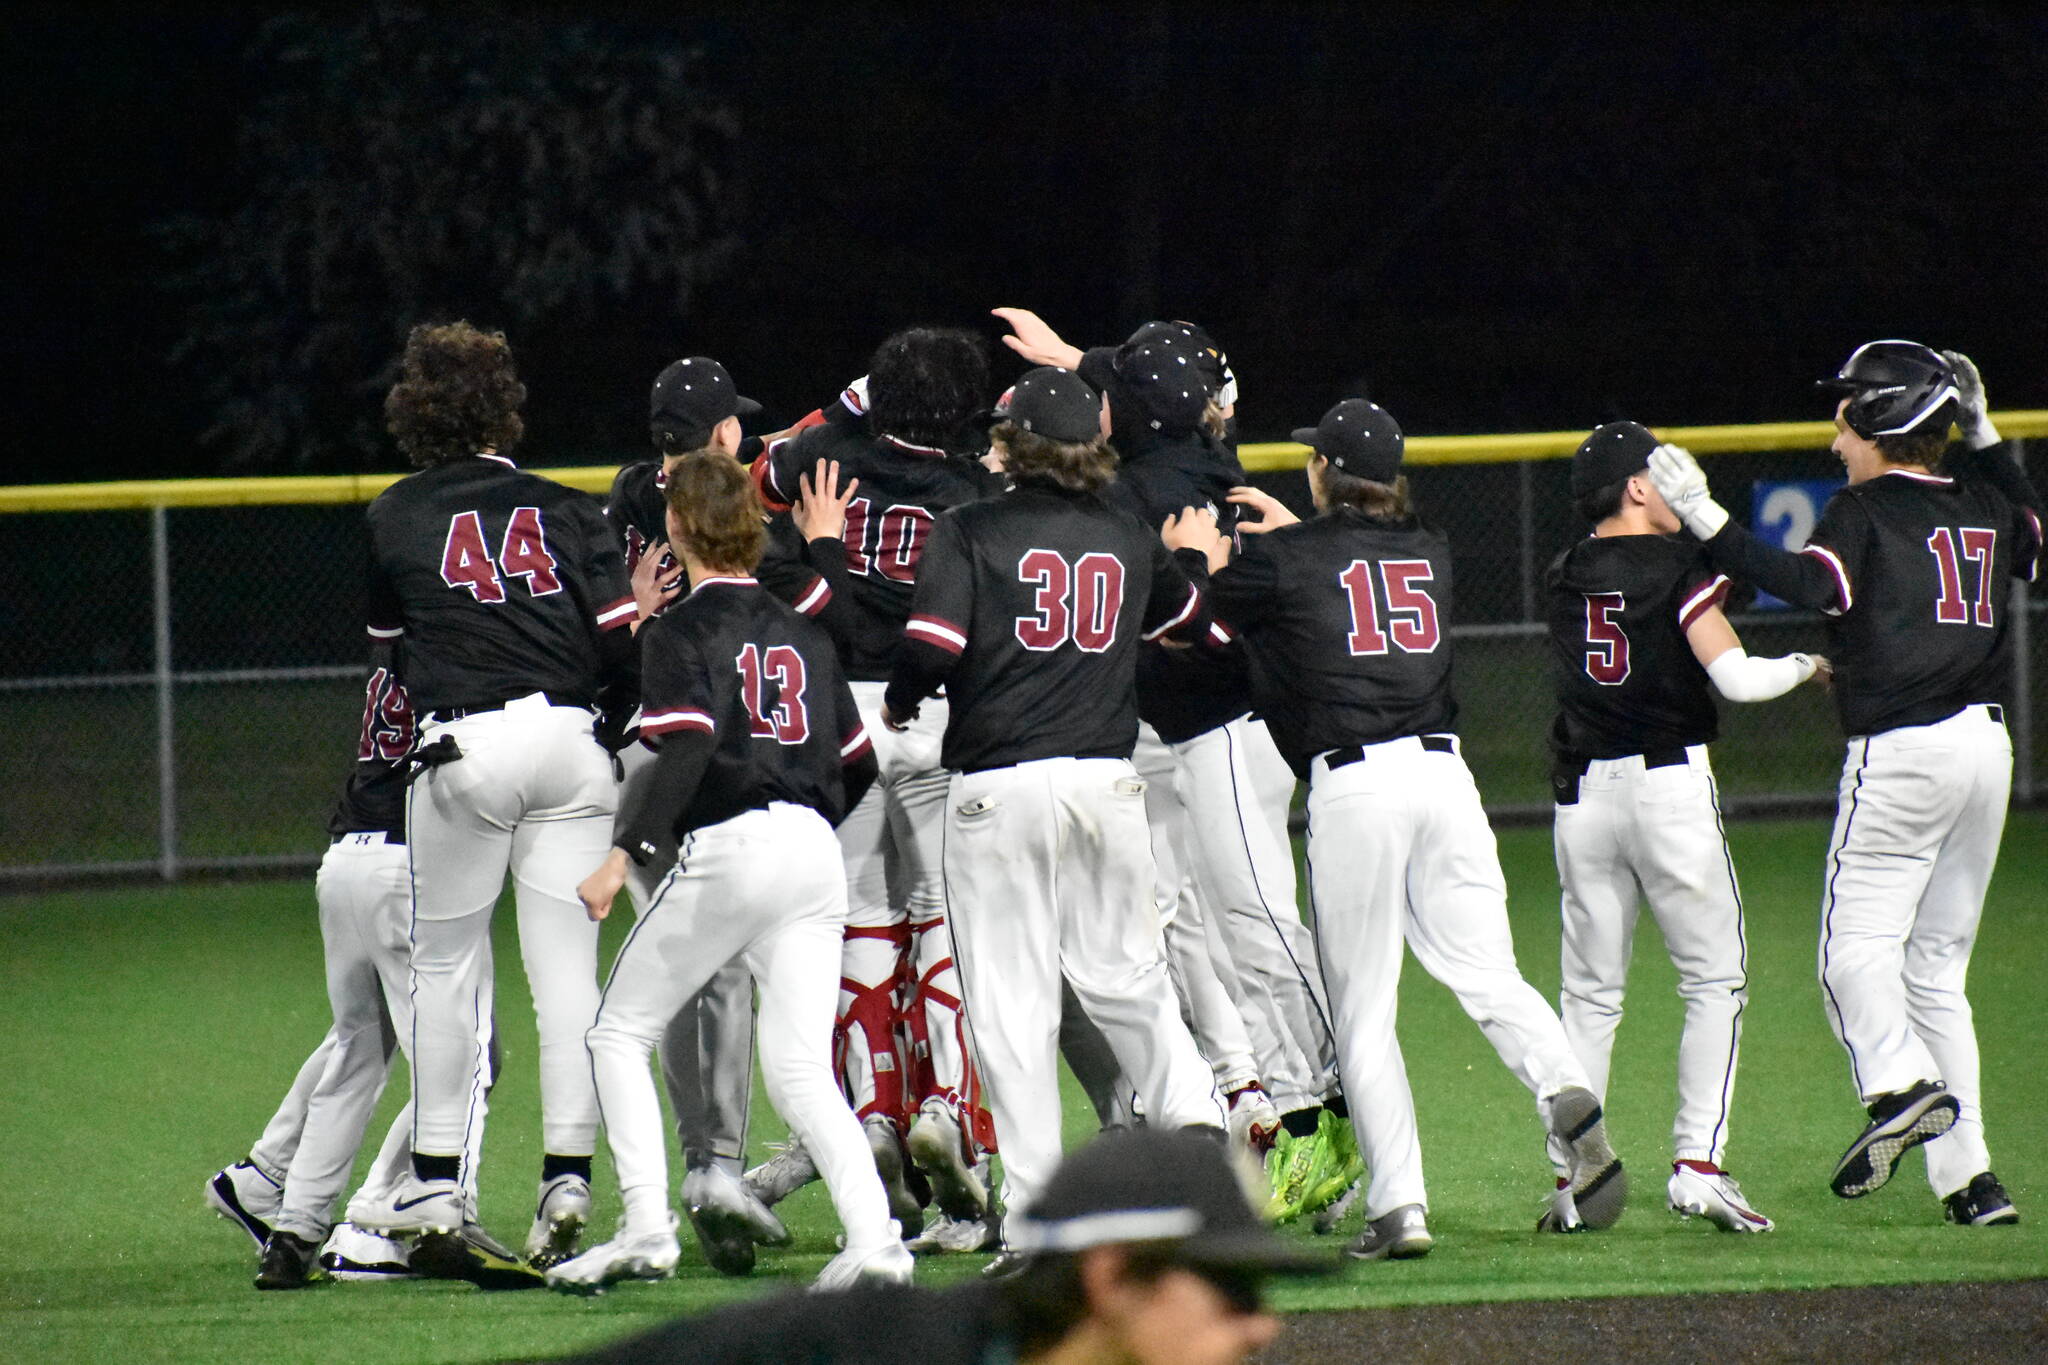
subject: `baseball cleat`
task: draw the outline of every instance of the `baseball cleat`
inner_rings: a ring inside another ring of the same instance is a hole
[[[757,1241],[783,1246],[792,1239],[779,1218],[753,1198],[739,1178],[717,1165],[692,1168],[683,1180],[682,1193],[686,1213],[707,1262],[722,1274],[738,1276],[752,1272]]]
[[[465,1281],[485,1290],[539,1289],[544,1283],[540,1273],[522,1261],[518,1254],[491,1236],[479,1223],[467,1222],[458,1234],[424,1234],[411,1247],[410,1266],[424,1277]]]
[[[1282,1131],[1269,1155],[1267,1167],[1271,1180],[1271,1192],[1265,1211],[1268,1219],[1277,1223],[1286,1223],[1299,1216],[1310,1178],[1317,1163],[1325,1131],[1319,1126],[1315,1133],[1300,1138]]]
[[[923,1210],[906,1183],[904,1146],[893,1121],[885,1115],[871,1114],[863,1122],[863,1128],[877,1171],[888,1197],[890,1215],[900,1223],[906,1236],[914,1237],[923,1230]]]
[[[221,1217],[235,1223],[251,1236],[259,1253],[264,1250],[272,1232],[271,1222],[277,1215],[282,1199],[282,1185],[245,1159],[219,1171],[207,1182],[204,1192],[205,1203]]]
[[[1355,1132],[1350,1122],[1325,1108],[1319,1124],[1321,1140],[1296,1215],[1314,1213],[1331,1204],[1366,1174],[1364,1162],[1357,1146]]]
[[[1867,1107],[1871,1122],[1843,1154],[1829,1183],[1835,1195],[1844,1198],[1862,1197],[1888,1183],[1900,1158],[1910,1149],[1946,1133],[1959,1115],[1959,1104],[1940,1081],[1921,1080],[1906,1090],[1881,1095]]]
[[[1334,1231],[1347,1215],[1365,1190],[1365,1180],[1361,1178],[1352,1183],[1336,1200],[1315,1214],[1312,1223],[1313,1231],[1319,1235],[1326,1235]]]
[[[1703,1217],[1725,1231],[1755,1233],[1771,1231],[1774,1226],[1772,1220],[1749,1207],[1737,1183],[1724,1170],[1704,1171],[1689,1165],[1677,1163],[1667,1185],[1669,1207],[1683,1218]]]
[[[1579,1216],[1568,1181],[1561,1179],[1536,1227],[1536,1231],[1566,1234],[1584,1231],[1586,1226]]]
[[[357,1282],[393,1281],[418,1277],[410,1265],[410,1248],[403,1242],[362,1229],[351,1222],[342,1222],[335,1226],[320,1251],[319,1264],[334,1280]]]
[[[799,1139],[792,1137],[788,1143],[777,1149],[769,1160],[748,1170],[742,1177],[749,1191],[762,1205],[771,1208],[801,1187],[818,1179],[818,1169]]]
[[[1433,1238],[1427,1229],[1424,1209],[1419,1203],[1400,1206],[1379,1218],[1370,1220],[1362,1233],[1345,1251],[1349,1257],[1364,1260],[1391,1260],[1420,1258],[1433,1248]]]
[[[908,1135],[906,1144],[912,1163],[925,1174],[940,1212],[951,1221],[980,1222],[986,1211],[988,1199],[986,1188],[968,1161],[965,1142],[957,1119],[942,1102],[928,1102],[921,1110]]]
[[[1946,1221],[1966,1226],[2013,1225],[2019,1223],[2019,1216],[2001,1182],[1988,1170],[1975,1176],[1967,1187],[1943,1198]]]
[[[1624,1213],[1628,1183],[1622,1164],[1608,1142],[1601,1103],[1587,1088],[1574,1086],[1559,1091],[1550,1100],[1550,1131],[1569,1151],[1568,1188],[1576,1213],[1586,1229],[1599,1230],[1613,1226]]]
[[[994,1224],[986,1219],[961,1220],[952,1218],[942,1211],[927,1219],[923,1233],[905,1243],[914,1256],[987,1252],[995,1249],[997,1236]]]
[[[1229,1093],[1226,1129],[1233,1146],[1263,1160],[1282,1130],[1281,1115],[1261,1085],[1254,1083]]]
[[[525,1259],[534,1269],[545,1270],[569,1259],[574,1253],[591,1209],[591,1193],[587,1179],[581,1175],[565,1174],[539,1183],[536,1216],[524,1245]]]
[[[254,1286],[260,1290],[278,1290],[304,1288],[316,1277],[319,1244],[299,1237],[287,1230],[274,1231],[264,1247],[259,1269],[254,1279]]]
[[[892,1224],[890,1240],[878,1245],[861,1249],[847,1248],[826,1264],[811,1287],[813,1292],[838,1292],[851,1289],[863,1282],[909,1284],[914,1275],[914,1258],[901,1239],[900,1228]]]
[[[389,1203],[359,1211],[353,1221],[364,1230],[391,1236],[457,1232],[466,1220],[466,1200],[457,1181],[450,1179],[424,1180],[415,1175],[409,1175],[392,1193]]]
[[[632,1231],[622,1227],[617,1236],[575,1257],[549,1267],[545,1273],[546,1286],[564,1293],[598,1294],[611,1284],[626,1280],[663,1280],[673,1276],[680,1254],[675,1215],[670,1212],[665,1226],[657,1230]]]

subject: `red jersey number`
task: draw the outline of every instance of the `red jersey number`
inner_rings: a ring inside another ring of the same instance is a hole
[[[794,648],[782,644],[764,649],[749,641],[735,659],[741,681],[743,702],[750,716],[750,733],[754,738],[771,739],[786,746],[804,743],[810,735],[804,694],[808,675],[802,655]]]
[[[444,544],[441,575],[448,587],[467,590],[478,603],[499,604],[507,599],[501,574],[524,579],[531,597],[547,596],[562,591],[562,584],[556,572],[557,561],[547,547],[540,508],[522,507],[515,509],[507,525],[496,562],[490,558],[479,512],[465,511],[452,516]]]
[[[1630,674],[1629,641],[1619,622],[1626,605],[1623,593],[1586,594],[1586,638],[1585,671],[1594,681],[1603,685],[1620,685]]]
[[[373,671],[366,685],[366,702],[359,741],[358,760],[394,763],[406,757],[411,748],[414,725],[408,693],[388,670],[380,667]]]
[[[877,516],[869,499],[856,498],[848,502],[843,536],[848,572],[865,577],[875,573],[897,583],[914,584],[918,565],[933,522],[932,514],[923,507],[912,504],[891,505]]]
[[[1433,653],[1442,639],[1437,608],[1425,585],[1433,579],[1433,569],[1428,560],[1391,560],[1379,562],[1379,587],[1386,604],[1384,628],[1374,589],[1373,561],[1355,560],[1337,576],[1349,600],[1351,625],[1346,644],[1353,657],[1386,655],[1390,644],[1407,653]]]
[[[1952,533],[1949,527],[1939,527],[1929,536],[1927,544],[1936,561],[1940,590],[1936,603],[1936,621],[1941,624],[1973,624],[1990,628],[1994,623],[1992,596],[1996,531],[1990,528],[1964,527]],[[1961,558],[1977,565],[1977,580],[1974,606],[1965,600],[1956,541],[1961,540]]]
[[[1086,653],[1104,653],[1113,645],[1123,600],[1124,566],[1114,554],[1087,552],[1071,563],[1056,550],[1032,549],[1019,558],[1019,581],[1035,587],[1034,614],[1016,618],[1015,637],[1028,650],[1045,653],[1070,642]]]

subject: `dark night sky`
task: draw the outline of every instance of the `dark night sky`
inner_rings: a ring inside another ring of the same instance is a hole
[[[1148,315],[1193,316],[1224,341],[1243,381],[1245,435],[1270,438],[1365,388],[1417,432],[1579,428],[1621,413],[1660,423],[1821,417],[1809,382],[1869,336],[1904,335],[1973,352],[2000,407],[2047,406],[2048,21],[2040,11],[1917,6],[1719,8],[1704,20],[1654,9],[1228,6],[876,8],[757,5],[671,8],[662,27],[603,4],[573,12],[637,35],[702,45],[705,83],[741,130],[722,175],[739,251],[683,317],[657,298],[620,305],[614,325],[520,351],[533,396],[528,459],[622,457],[638,450],[646,381],[674,354],[715,353],[784,421],[833,393],[885,331],[915,320],[981,326],[992,304],[1033,305],[1077,342],[1116,340]],[[167,356],[185,326],[151,224],[233,207],[248,181],[235,133],[267,77],[247,59],[257,20],[231,7],[98,7],[12,24],[6,61],[14,209],[7,362],[17,390],[14,480],[215,472],[220,459],[196,440],[210,416]]]

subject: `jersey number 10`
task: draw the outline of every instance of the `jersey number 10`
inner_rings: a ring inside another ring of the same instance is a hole
[[[1436,605],[1425,589],[1417,585],[1431,582],[1434,570],[1428,560],[1379,560],[1379,583],[1386,602],[1386,624],[1383,629],[1373,590],[1373,561],[1355,560],[1337,576],[1349,599],[1351,626],[1347,641],[1351,656],[1377,656],[1389,653],[1389,643],[1407,653],[1433,653],[1441,641]]]

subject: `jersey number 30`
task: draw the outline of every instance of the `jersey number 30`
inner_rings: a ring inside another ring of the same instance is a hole
[[[540,508],[520,506],[510,516],[495,564],[487,548],[479,512],[463,511],[451,518],[444,546],[441,574],[448,587],[468,590],[478,603],[497,604],[507,600],[501,574],[525,579],[530,595],[537,597],[559,593],[563,586],[555,571],[557,562],[546,546]]]
[[[1349,599],[1351,626],[1347,641],[1351,656],[1377,656],[1389,653],[1389,643],[1407,653],[1433,653],[1441,640],[1436,604],[1423,586],[1433,578],[1433,569],[1428,560],[1378,560],[1380,585],[1386,604],[1384,629],[1373,591],[1373,561],[1355,560],[1337,576]]]
[[[1028,650],[1045,653],[1071,641],[1083,652],[1102,653],[1114,643],[1123,596],[1124,566],[1115,555],[1103,552],[1085,553],[1071,563],[1054,549],[1032,549],[1019,558],[1019,582],[1035,586],[1034,615],[1015,619],[1015,638]]]

